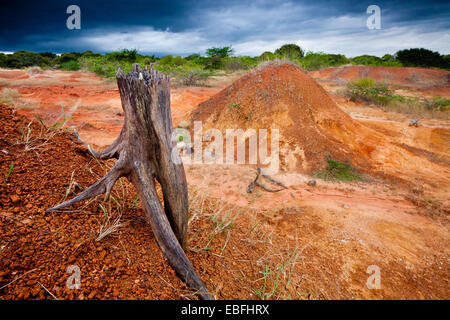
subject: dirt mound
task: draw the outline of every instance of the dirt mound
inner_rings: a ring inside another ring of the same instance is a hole
[[[358,167],[367,167],[365,156],[373,150],[363,148],[356,152],[350,145],[357,143],[357,131],[360,125],[338,107],[319,84],[296,65],[285,64],[271,64],[264,67],[250,72],[208,100],[198,105],[192,112],[192,120],[202,121],[204,130],[215,128],[225,133],[225,129],[256,129],[279,129],[280,135],[280,166],[282,170],[297,170],[310,173],[324,166],[328,154],[337,160],[349,162]]]
[[[450,87],[450,72],[445,70],[407,67],[389,67],[367,66],[348,66],[336,68],[328,68],[310,72],[310,75],[315,78],[340,84],[364,78],[371,78],[377,81],[383,82],[405,88],[423,89]]]

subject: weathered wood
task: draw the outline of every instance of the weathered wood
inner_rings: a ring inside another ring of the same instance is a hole
[[[57,205],[47,211],[58,210],[88,198],[104,193],[107,198],[115,182],[122,176],[127,177],[135,187],[143,205],[146,217],[151,226],[160,247],[177,273],[189,286],[197,291],[200,298],[205,299],[212,299],[207,289],[198,276],[183,250],[186,241],[188,210],[188,197],[186,177],[182,163],[176,164],[171,159],[171,152],[176,144],[170,139],[173,130],[170,107],[170,78],[151,68],[141,69],[138,65],[134,65],[132,71],[126,75],[119,69],[116,75],[124,114],[124,125],[118,138],[107,148],[101,151],[89,150],[97,157],[101,159],[118,158],[116,164],[104,177],[73,199]],[[162,189],[164,201],[164,211],[155,191],[155,178],[159,183]]]

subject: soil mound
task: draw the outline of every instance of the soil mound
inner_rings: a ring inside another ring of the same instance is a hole
[[[311,173],[315,170],[324,166],[328,155],[338,160],[348,162],[358,167],[367,167],[365,156],[372,151],[365,148],[356,152],[351,145],[357,144],[357,130],[361,126],[337,106],[320,85],[300,68],[291,64],[283,63],[268,65],[250,72],[208,100],[198,105],[192,112],[192,120],[202,121],[203,131],[214,127],[225,133],[225,129],[269,129],[279,129],[280,137],[280,169],[285,170],[293,170]]]

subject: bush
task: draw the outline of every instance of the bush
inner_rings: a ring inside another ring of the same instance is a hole
[[[210,73],[200,68],[196,68],[188,69],[179,68],[179,70],[175,72],[172,73],[172,75],[175,79],[175,81],[178,81],[181,85],[186,86],[196,86],[203,85],[208,76],[210,76]]]
[[[70,61],[63,63],[62,63],[60,68],[61,70],[70,71],[75,71],[80,69],[80,65],[78,61],[74,60],[70,60]]]
[[[240,56],[238,57],[230,57],[223,60],[223,64],[225,69],[233,71],[242,70],[246,70],[250,69],[254,67],[258,64],[258,59],[256,58],[251,57],[247,56]]]
[[[57,57],[57,55],[53,53],[49,52],[43,52],[38,54],[45,58],[49,58],[53,59]]]
[[[69,53],[64,53],[59,57],[58,57],[57,61],[61,64],[74,60],[79,60],[77,59],[81,57],[81,54],[77,52],[73,52]]]
[[[180,66],[184,64],[185,62],[183,58],[179,56],[172,57],[174,56],[171,55],[167,55],[158,60],[158,64],[162,65],[171,66]]]
[[[91,50],[87,50],[87,51],[81,53],[81,57],[101,57],[101,54],[92,52]]]
[[[303,57],[304,53],[303,49],[299,46],[295,44],[286,44],[275,50],[275,55],[276,55],[280,58],[285,58],[290,60],[299,59]]]
[[[352,58],[350,58],[351,63],[355,65],[379,66],[401,67],[403,65],[399,61],[395,59],[395,57],[389,54],[385,54],[382,59],[376,56],[368,55],[363,55]]]
[[[6,59],[7,59],[5,54],[0,52],[0,67],[4,67],[6,66],[6,62],[5,64]]]
[[[383,84],[376,82],[370,78],[363,78],[363,79],[350,82],[347,84],[348,95],[353,99],[357,98],[367,102],[372,102],[378,105],[385,106],[389,102],[396,98],[391,90]]]
[[[189,61],[194,60],[199,58],[201,56],[198,54],[192,54],[190,55],[186,57],[185,56],[185,60]]]
[[[324,180],[339,181],[346,181],[344,182],[362,180],[362,176],[356,172],[357,171],[348,164],[340,162],[329,157],[327,161],[327,166],[323,171],[316,172],[316,176]]]
[[[105,56],[108,60],[121,61],[133,63],[136,62],[137,56],[137,50],[135,49],[130,50],[128,49],[124,49],[121,51],[117,51],[109,53],[108,52]]]
[[[336,54],[326,54],[321,52],[317,53],[309,52],[301,59],[297,63],[305,69],[310,71],[328,67],[336,67],[348,63],[349,61],[344,55]]]
[[[450,99],[442,98],[444,97],[434,96],[433,98],[429,99],[425,99],[425,105],[428,110],[435,111],[445,111],[450,105]]]
[[[269,51],[267,51],[263,53],[258,57],[259,62],[260,61],[270,61],[275,59],[276,58],[275,54]]]
[[[48,65],[47,61],[48,59],[37,53],[26,51],[19,51],[12,54],[4,55],[0,58],[1,67],[12,68],[21,68],[33,66],[38,66],[43,67]]]
[[[413,67],[431,67],[446,68],[450,68],[450,65],[444,56],[440,55],[438,52],[434,52],[430,50],[422,48],[415,48],[411,49],[401,50],[396,53],[396,57],[403,65]]]

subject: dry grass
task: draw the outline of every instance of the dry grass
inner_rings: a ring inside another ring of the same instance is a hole
[[[17,100],[20,96],[20,93],[15,89],[7,88],[3,88],[1,92],[0,93],[0,103],[11,105],[12,105],[16,108],[15,104]]]
[[[301,248],[299,242],[292,246],[288,240],[279,238],[270,220],[257,210],[247,207],[240,207],[232,203],[213,198],[198,189],[190,190],[190,209],[189,230],[194,230],[189,237],[189,243],[195,243],[196,247],[189,247],[190,250],[198,253],[206,251],[221,265],[221,270],[230,275],[250,297],[255,296],[260,299],[302,299],[306,294],[299,285],[301,281],[296,271],[297,261],[305,247]],[[245,273],[233,264],[237,256],[241,256],[245,264],[256,266],[254,274]],[[210,283],[213,292],[219,290],[216,283]]]

